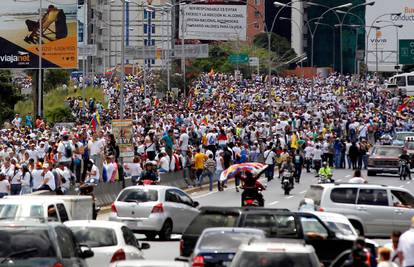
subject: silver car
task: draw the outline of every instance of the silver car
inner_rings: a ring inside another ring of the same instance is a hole
[[[314,210],[337,213],[345,215],[359,233],[361,235],[376,237],[388,237],[394,230],[405,231],[410,227],[410,221],[414,213],[414,197],[408,190],[398,187],[369,184],[317,184],[310,187],[301,203],[303,205],[309,207],[313,205]]]
[[[153,239],[157,234],[161,240],[169,240],[172,234],[180,234],[185,230],[188,225],[199,212],[197,208],[199,203],[193,200],[183,191],[175,187],[156,185],[145,185],[143,186],[134,186],[128,187],[122,190],[115,201],[112,205],[109,220],[123,222],[132,230],[139,233],[144,233],[148,239]]]

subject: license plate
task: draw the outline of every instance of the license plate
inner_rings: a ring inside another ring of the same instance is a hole
[[[140,222],[138,221],[124,221],[125,224],[130,228],[135,228],[139,226]]]

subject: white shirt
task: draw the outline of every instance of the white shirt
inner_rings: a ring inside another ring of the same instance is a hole
[[[163,157],[160,160],[160,167],[164,170],[168,172],[169,170],[169,156],[167,155]]]
[[[321,149],[314,149],[312,153],[313,157],[313,160],[320,160],[323,158],[321,157],[323,153]]]
[[[403,265],[401,266],[410,266],[414,265],[414,228],[411,228],[411,229],[402,234],[400,237],[398,245],[398,251],[403,253],[404,260],[403,261]]]
[[[62,156],[60,160],[58,161],[67,162],[68,162],[72,160],[72,158],[67,158],[65,154],[66,146],[70,146],[72,151],[72,156],[73,156],[75,148],[71,142],[69,141],[62,141],[64,142],[60,142],[57,149],[57,152],[62,154]]]
[[[6,179],[2,179],[4,180],[0,181],[0,193],[9,193],[9,181]]]
[[[188,150],[189,136],[187,133],[182,133],[180,136],[180,141],[181,145],[180,149],[184,151]]]
[[[128,163],[126,164],[128,168],[128,173],[132,176],[140,176],[142,172],[142,169],[139,163]]]
[[[273,160],[276,156],[276,155],[272,150],[268,150],[264,152],[265,162],[265,164],[274,164],[274,160]]]
[[[354,177],[352,178],[347,182],[350,183],[359,184],[363,184],[367,181],[361,177]]]
[[[37,188],[36,189],[40,186],[43,179],[42,175],[41,177],[42,171],[41,169],[36,169],[32,171],[33,183],[33,188]]]
[[[94,180],[99,181],[100,177],[100,173],[96,165],[94,163],[91,169],[91,174],[92,172],[96,172],[96,174],[95,175],[91,175],[90,178],[91,179],[96,179]],[[112,178],[110,177],[112,176],[108,176],[108,179]]]
[[[95,140],[97,141],[92,141],[89,143],[90,147],[90,154],[91,156],[100,154],[103,150],[104,144],[101,140]]]
[[[207,145],[216,145],[216,137],[217,137],[215,133],[208,133],[206,136],[207,141]]]
[[[44,175],[44,179],[48,179],[47,185],[54,191],[56,188],[55,179],[53,173],[50,171],[46,171],[48,172]]]

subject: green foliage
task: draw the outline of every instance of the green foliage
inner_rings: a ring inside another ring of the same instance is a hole
[[[75,118],[73,116],[69,107],[57,107],[57,108],[50,110],[46,111],[46,118],[49,120],[47,121],[53,123],[62,122],[71,122],[75,121]]]
[[[70,80],[70,76],[68,71],[59,69],[50,69],[46,71],[45,75],[44,84],[44,88],[45,92],[48,92],[64,84],[68,85]]]
[[[290,42],[285,38],[274,33],[270,34],[271,45],[270,49],[274,54],[274,59],[275,59],[281,62],[284,61],[291,59],[296,56],[296,55],[294,51],[291,47]],[[257,46],[266,49],[268,49],[268,37],[267,33],[258,33],[254,38],[253,43]]]
[[[14,115],[13,109],[15,104],[22,98],[17,88],[13,86],[12,81],[11,72],[6,70],[0,70],[0,126],[4,121],[12,119]]]

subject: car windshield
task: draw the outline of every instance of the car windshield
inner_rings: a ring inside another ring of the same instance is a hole
[[[0,218],[9,218],[7,219],[14,218],[43,218],[44,216],[44,210],[42,205],[31,205],[11,204],[0,204]]]
[[[81,244],[85,244],[92,248],[98,247],[117,246],[117,240],[115,231],[113,229],[96,227],[70,227],[76,238],[77,242]]]
[[[277,253],[273,252],[243,252],[238,260],[237,265],[239,267],[252,267],[250,266],[259,267],[276,267],[274,266],[292,267],[315,266],[309,254],[301,253]]]
[[[185,231],[185,234],[194,235],[200,235],[203,230],[207,228],[214,227],[232,227],[236,226],[237,220],[239,215],[234,213],[230,214],[222,214],[218,213],[216,214],[202,213],[197,216],[190,224]]]
[[[251,239],[255,237],[259,238],[264,237],[255,232],[225,232],[221,231],[219,232],[209,232],[204,234],[200,242],[199,249],[206,250],[217,250],[222,252],[229,251],[236,251],[240,244],[247,242]]]
[[[406,148],[409,150],[414,150],[414,142],[407,142],[406,144]]]
[[[411,136],[413,136],[414,134],[413,132],[397,132],[395,138],[397,140],[404,141],[406,137]]]
[[[384,156],[397,157],[401,155],[402,153],[402,148],[396,147],[378,147],[374,148],[372,155],[380,156]]]
[[[128,189],[122,192],[120,196],[118,197],[117,201],[126,202],[148,202],[157,201],[158,199],[158,192],[157,190],[137,189],[133,188],[135,189]]]
[[[339,233],[345,236],[357,236],[356,232],[353,230],[349,224],[337,222],[329,221],[324,220],[330,229],[336,233]]]
[[[0,228],[0,258],[9,257],[15,259],[35,257],[55,257],[56,253],[52,242],[49,238],[48,229],[25,228],[19,227],[15,228],[9,227],[11,228]]]

